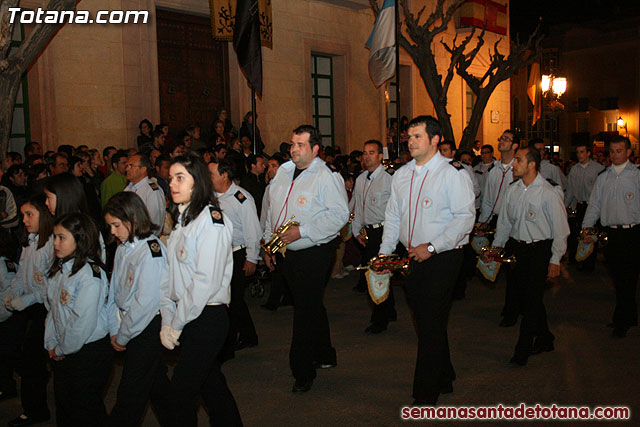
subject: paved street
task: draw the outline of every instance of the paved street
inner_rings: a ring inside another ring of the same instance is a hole
[[[625,339],[614,339],[605,325],[609,322],[614,300],[610,280],[601,262],[594,274],[583,274],[570,267],[571,278],[564,267],[563,275],[545,295],[550,328],[556,337],[554,352],[531,357],[526,368],[508,365],[518,334],[517,327],[505,329],[497,326],[504,295],[504,278],[500,278],[495,288],[488,286],[475,277],[469,284],[466,300],[455,302],[450,319],[449,335],[452,358],[458,377],[454,384],[454,393],[440,397],[440,405],[517,405],[521,402],[581,406],[615,405],[631,407],[632,414],[640,409],[640,395],[637,381],[640,376],[640,333],[634,327]],[[412,403],[411,388],[417,341],[404,295],[400,287],[396,288],[398,320],[379,336],[368,336],[363,333],[370,314],[365,297],[351,292],[357,275],[353,272],[348,278],[330,281],[326,294],[326,304],[330,318],[333,342],[338,352],[338,367],[320,371],[311,391],[300,396],[290,392],[293,381],[288,366],[288,347],[291,334],[292,307],[284,307],[273,313],[260,309],[261,299],[248,298],[260,339],[259,347],[241,351],[223,368],[246,425],[397,425],[402,423],[399,417],[401,406]],[[18,400],[14,400],[0,405],[0,424],[19,414]],[[112,406],[121,369],[119,365],[107,396],[108,408]],[[148,411],[144,425],[156,425],[154,416]],[[201,425],[206,425],[207,418],[201,409]]]

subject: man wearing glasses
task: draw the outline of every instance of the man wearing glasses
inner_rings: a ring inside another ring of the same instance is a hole
[[[491,229],[495,229],[498,219],[498,214],[501,210],[501,205],[508,186],[513,182],[513,162],[516,152],[519,147],[519,137],[511,130],[505,130],[498,140],[498,150],[501,155],[501,159],[494,162],[494,167],[490,169],[486,176],[484,187],[482,193],[482,202],[480,215],[478,221],[481,223],[488,223]],[[517,295],[515,291],[516,282],[512,272],[510,270],[507,274],[507,280],[505,300],[505,304],[502,312],[503,319],[500,323],[500,327],[508,327],[516,325],[520,311]]]
[[[159,226],[154,231],[155,235],[159,235],[164,221],[166,203],[163,191],[157,183],[149,180],[149,174],[152,169],[152,165],[147,157],[139,154],[128,157],[126,168],[126,177],[129,182],[124,191],[130,191],[134,192],[141,198],[148,210],[152,221],[154,225]]]

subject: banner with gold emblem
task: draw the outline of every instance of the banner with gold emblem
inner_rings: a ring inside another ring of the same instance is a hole
[[[221,41],[232,41],[233,37],[233,29],[235,20],[236,6],[236,0],[209,0],[210,4],[212,32],[214,39]],[[272,49],[273,46],[272,41],[273,32],[272,21],[272,11],[271,0],[258,0],[258,6],[260,21],[260,31],[261,45]]]

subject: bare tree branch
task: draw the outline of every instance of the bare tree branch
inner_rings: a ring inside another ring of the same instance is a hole
[[[457,35],[455,36],[451,47],[446,44],[443,39],[441,42],[444,47],[451,55],[451,60],[448,68],[443,86],[443,93],[446,94],[454,75],[455,67],[458,63],[463,55],[466,47],[472,39],[475,33],[475,28],[473,28],[471,33],[466,37],[460,45],[456,45]]]
[[[0,4],[0,60],[4,60],[6,58],[10,48],[13,30],[13,25],[10,21],[10,17],[9,8],[17,7],[19,0],[3,0]]]

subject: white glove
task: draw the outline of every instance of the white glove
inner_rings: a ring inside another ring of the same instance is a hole
[[[10,302],[10,306],[13,310],[18,311],[22,311],[26,308],[24,303],[21,297],[18,296],[13,298]]]
[[[162,325],[160,333],[160,338],[162,343],[164,347],[170,350],[174,349],[176,345],[179,345],[178,339],[182,331],[175,331],[171,326],[167,325]]]

